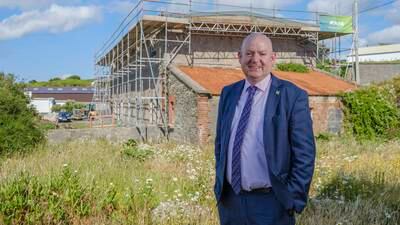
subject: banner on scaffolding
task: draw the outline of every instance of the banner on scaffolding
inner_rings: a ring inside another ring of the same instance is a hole
[[[320,31],[332,32],[341,33],[353,33],[352,18],[351,16],[338,16],[324,15],[320,15],[319,18],[320,27]]]

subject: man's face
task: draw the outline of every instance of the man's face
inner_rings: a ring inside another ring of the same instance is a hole
[[[242,70],[246,76],[250,83],[254,84],[260,81],[266,77],[271,71],[276,58],[276,54],[272,52],[272,47],[268,39],[260,35],[258,36],[252,37],[244,42],[241,49],[241,52],[239,52],[239,61],[241,65]]]

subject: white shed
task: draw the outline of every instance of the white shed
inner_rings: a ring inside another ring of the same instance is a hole
[[[35,99],[31,99],[31,105],[35,107],[37,111],[41,114],[46,114],[51,113],[51,109],[54,104],[55,106],[55,99],[53,98],[33,98]]]

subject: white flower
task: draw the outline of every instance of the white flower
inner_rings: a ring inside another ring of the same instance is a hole
[[[153,181],[153,179],[149,178],[148,179],[147,178],[145,182],[147,183],[145,184],[151,184]]]

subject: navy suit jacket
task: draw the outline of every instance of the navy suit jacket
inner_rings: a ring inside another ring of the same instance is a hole
[[[309,107],[307,93],[293,84],[287,81],[281,80],[272,75],[270,88],[266,106],[264,112],[265,117],[263,127],[265,152],[268,165],[272,188],[277,198],[288,211],[292,209],[299,213],[303,210],[307,202],[309,188],[314,170],[315,152],[315,144]],[[223,192],[224,188],[228,145],[231,133],[231,126],[235,111],[236,106],[239,100],[245,82],[242,80],[228,86],[224,87],[220,96],[217,123],[215,145],[216,177],[214,191],[218,203],[224,196]]]

